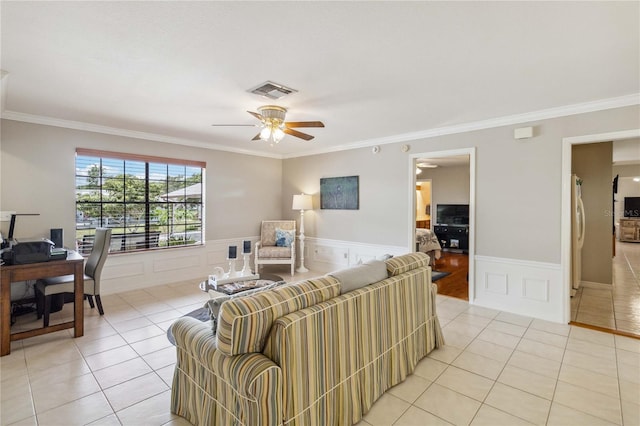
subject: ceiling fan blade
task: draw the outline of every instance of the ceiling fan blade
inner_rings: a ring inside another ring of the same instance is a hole
[[[286,122],[284,123],[286,127],[290,128],[309,127],[325,127],[323,123],[319,121],[305,121],[303,122]]]
[[[314,136],[310,135],[285,127],[283,130],[284,132],[285,133],[308,141],[314,138]]]
[[[259,140],[260,140],[260,133],[258,133],[255,137],[251,139],[252,141]]]
[[[250,111],[246,111],[250,114],[256,118],[261,121],[264,121],[264,119],[262,115],[258,113]]]
[[[217,127],[255,127],[258,125],[254,124],[213,124],[210,126]]]

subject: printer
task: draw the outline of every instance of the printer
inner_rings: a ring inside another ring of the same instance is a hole
[[[51,260],[51,251],[54,243],[48,239],[43,238],[39,240],[22,241],[13,243],[10,248],[6,248],[2,250],[2,259],[5,264],[13,265],[43,262]]]

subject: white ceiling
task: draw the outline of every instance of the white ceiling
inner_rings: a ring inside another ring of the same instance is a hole
[[[552,109],[541,115],[510,117],[512,123],[533,117],[639,103],[640,84],[640,2],[286,2],[1,2],[1,68],[9,73],[3,80],[4,118],[58,125],[277,157],[287,157],[363,145],[393,142],[474,123]],[[289,108],[288,121],[322,120],[327,127],[304,130],[316,137],[310,143],[288,136],[276,147],[250,140],[258,131],[251,127],[211,127],[213,123],[251,124],[257,121],[244,111],[273,103]],[[276,102],[245,92],[268,79],[300,91]]]

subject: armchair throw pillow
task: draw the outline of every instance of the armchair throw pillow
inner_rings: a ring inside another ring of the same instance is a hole
[[[281,247],[291,247],[291,245],[295,236],[295,230],[285,230],[280,228],[276,228],[276,246]]]

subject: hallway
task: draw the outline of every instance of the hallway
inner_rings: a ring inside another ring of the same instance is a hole
[[[616,241],[616,255],[613,259],[613,284],[612,289],[594,288],[581,286],[571,301],[571,320],[575,322],[615,330],[640,336],[640,244],[620,242]]]

